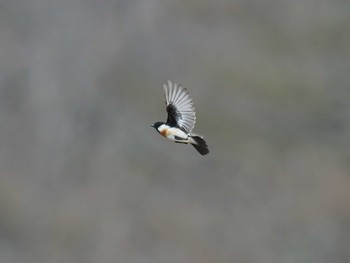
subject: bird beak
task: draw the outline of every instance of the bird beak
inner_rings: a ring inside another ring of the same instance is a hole
[[[154,125],[149,126],[152,127],[154,127]]]

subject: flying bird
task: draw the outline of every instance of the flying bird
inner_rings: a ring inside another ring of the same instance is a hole
[[[209,153],[208,146],[202,136],[192,133],[196,120],[196,112],[191,98],[187,90],[178,84],[169,81],[163,85],[165,96],[166,110],[168,114],[167,121],[165,122],[156,122],[150,126],[155,128],[159,134],[177,143],[187,144],[191,144],[201,155],[205,155]]]

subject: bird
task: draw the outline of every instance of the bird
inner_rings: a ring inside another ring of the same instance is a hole
[[[155,122],[151,127],[155,128],[158,133],[162,135],[162,136],[175,142],[175,143],[188,144],[192,145],[201,155],[207,155],[209,152],[208,145],[202,136],[192,133],[196,120],[196,111],[194,107],[193,101],[186,88],[184,88],[179,84],[169,81],[163,85],[167,115],[167,119],[166,122]]]

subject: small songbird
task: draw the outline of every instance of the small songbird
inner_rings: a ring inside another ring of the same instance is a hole
[[[195,125],[196,119],[196,114],[192,99],[189,95],[187,90],[180,85],[168,81],[168,83],[163,85],[165,96],[166,108],[168,115],[166,123],[162,122],[156,122],[150,127],[153,127],[163,136],[168,139],[172,140],[176,143],[189,144],[193,145],[196,150],[202,155],[205,155],[209,153],[208,147],[203,137],[196,134],[191,133]]]

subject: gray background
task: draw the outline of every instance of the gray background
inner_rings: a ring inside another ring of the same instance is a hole
[[[184,0],[178,1],[162,0],[1,0],[0,5],[0,263],[123,262],[156,263],[160,262],[239,263],[350,262],[350,41],[350,2],[346,0],[226,0],[214,1]],[[195,131],[206,136],[211,154],[203,158],[191,147],[167,142],[149,125],[166,119],[161,85],[169,79],[178,82],[189,90],[198,112]]]

